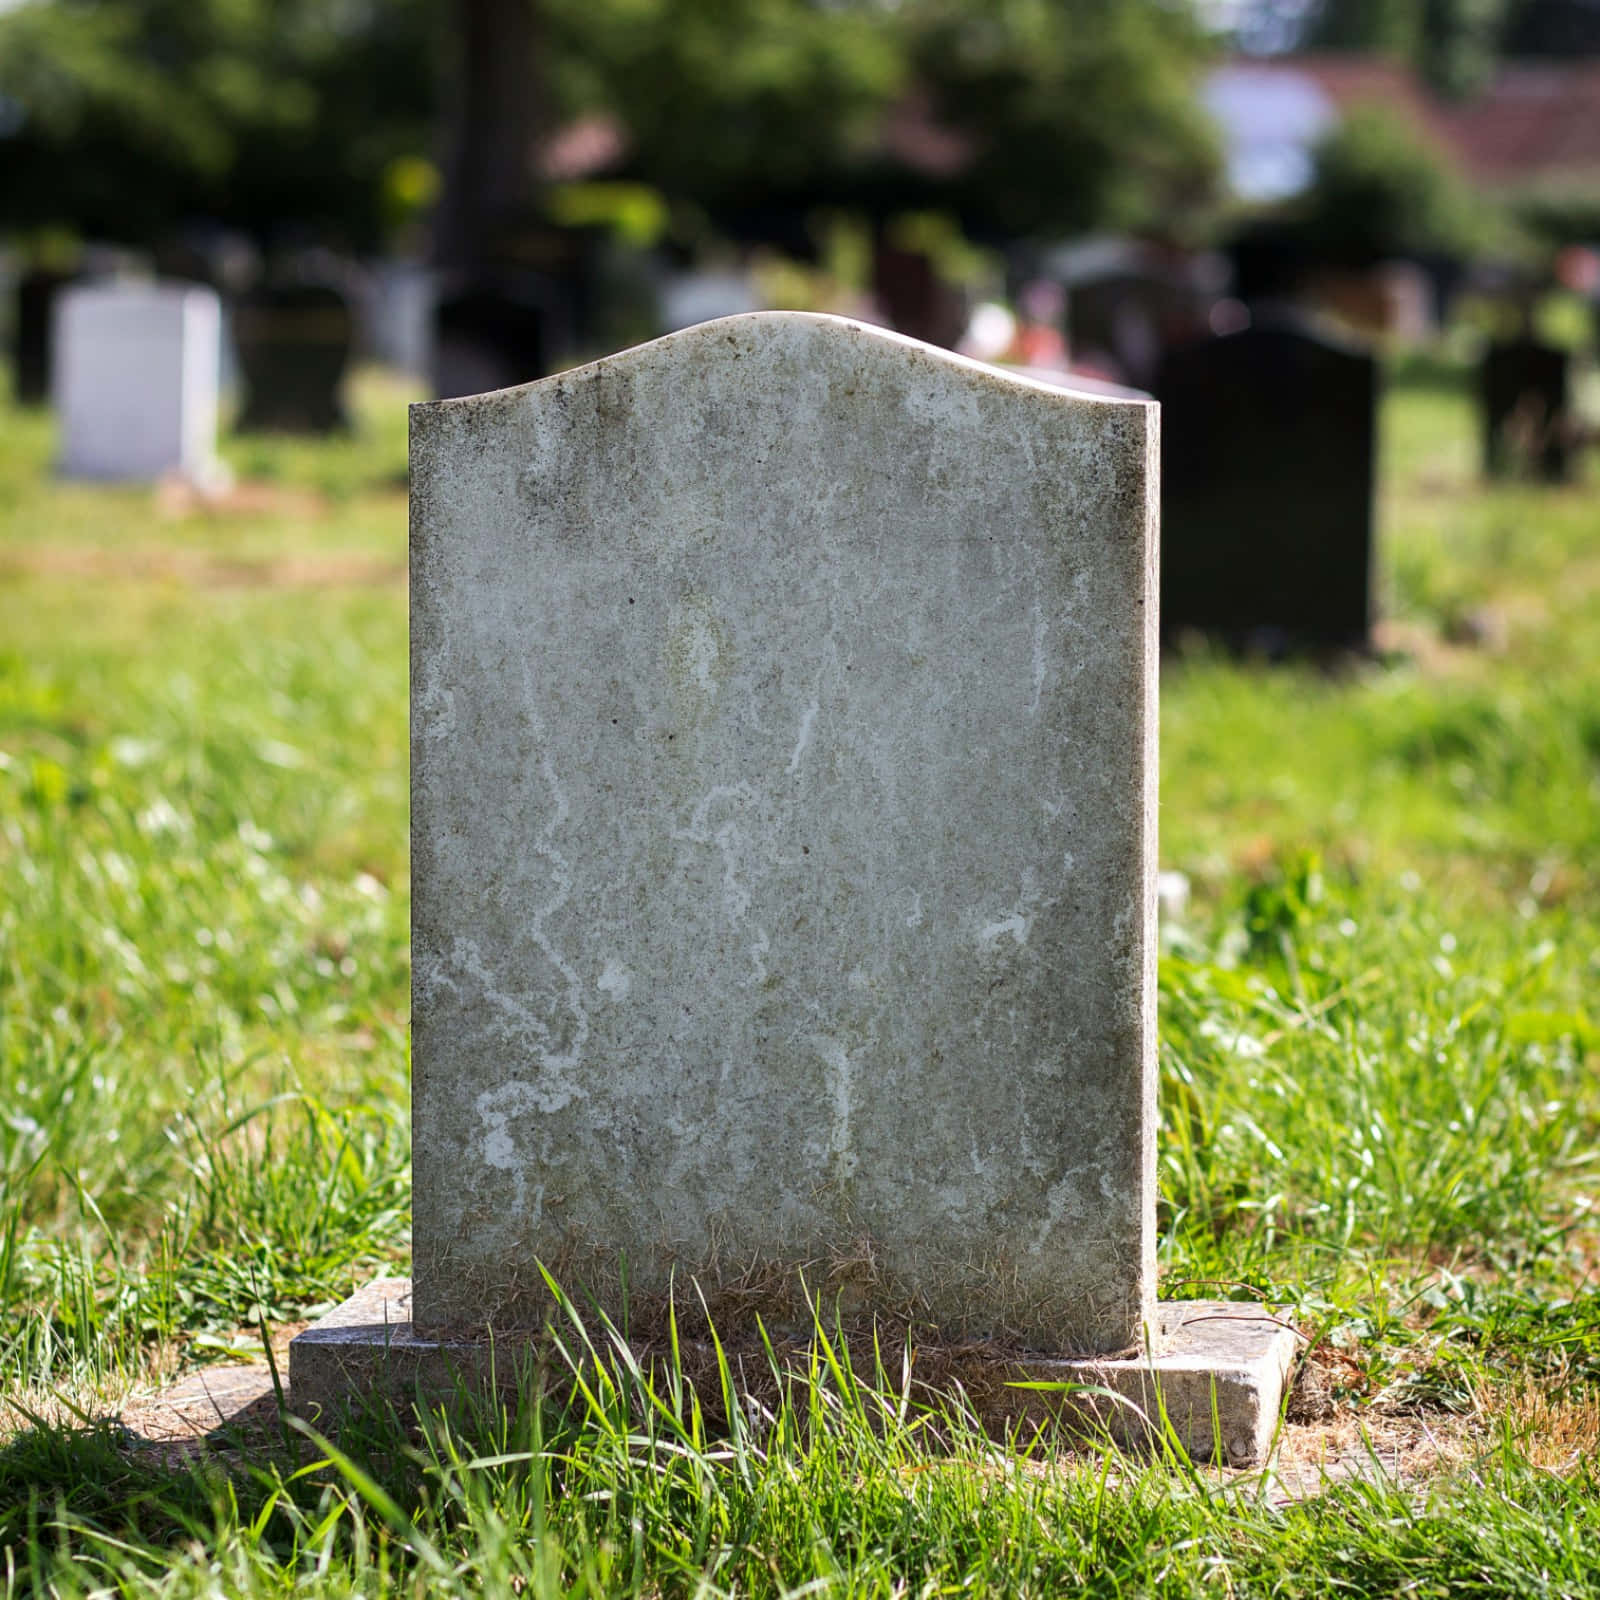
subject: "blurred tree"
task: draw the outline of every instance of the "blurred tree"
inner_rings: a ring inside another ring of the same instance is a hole
[[[465,262],[498,227],[538,203],[536,148],[542,135],[581,112],[607,112],[626,131],[630,152],[623,173],[724,227],[772,237],[822,203],[870,211],[945,210],[988,237],[1174,219],[1208,192],[1216,161],[1191,85],[1208,43],[1186,0],[29,0],[0,14],[0,214],[12,227],[68,223],[99,237],[149,241],[186,217],[211,217],[269,238],[302,233],[357,247],[373,245],[428,188],[441,100],[447,113],[436,253]]]
[[[975,154],[971,165],[948,184],[962,215],[979,234],[1006,236],[1159,225],[1176,230],[1210,203],[1218,170],[1214,134],[1195,96],[1195,77],[1214,46],[1189,7],[1153,0],[905,0],[899,11],[912,79],[929,89],[937,121],[966,135]]]
[[[1526,10],[1530,0],[1323,0],[1308,18],[1308,25],[1300,43],[1309,48],[1382,54],[1412,63],[1435,89],[1449,96],[1466,96],[1485,85],[1500,58],[1509,16],[1520,6]]]
[[[588,109],[606,109],[627,129],[631,146],[630,173],[675,199],[701,208],[725,228],[778,232],[818,199],[842,199],[904,77],[904,55],[892,6],[877,0],[541,0],[549,31],[552,90],[565,115]]]
[[[1486,83],[1500,59],[1561,59],[1600,55],[1600,0],[1217,0],[1218,10],[1236,44],[1247,52],[1269,54],[1300,50],[1372,52],[1406,60],[1419,67],[1433,85],[1449,95],[1468,94]]]
[[[763,212],[770,225],[820,203],[854,205],[877,215],[943,208],[988,237],[1169,221],[1210,196],[1217,163],[1210,130],[1194,99],[1194,80],[1211,42],[1183,0],[675,0],[545,0],[558,99],[567,106],[603,104],[623,120],[634,138],[634,175],[703,206],[720,221]]]
[[[535,0],[450,0],[453,23],[446,102],[443,185],[433,225],[435,259],[441,266],[471,268],[501,252],[505,239],[535,214],[539,197],[538,145],[550,121],[540,10]]]
[[[1487,85],[1499,60],[1508,0],[1426,0],[1423,11],[1420,47],[1416,59],[1426,79],[1441,92],[1454,98],[1467,96]]]
[[[1304,45],[1312,49],[1380,54],[1413,60],[1420,51],[1423,29],[1423,14],[1432,0],[1323,0],[1311,17]]]
[[[1357,267],[1398,256],[1435,253],[1466,254],[1482,243],[1496,223],[1448,161],[1399,116],[1376,104],[1356,107],[1317,149],[1313,184],[1296,207],[1292,231],[1309,259]]]
[[[0,215],[13,227],[67,223],[96,236],[142,243],[161,236],[183,218],[208,217],[267,235],[284,228],[366,244],[383,229],[385,171],[397,160],[429,147],[441,22],[435,0],[28,0],[0,16]]]

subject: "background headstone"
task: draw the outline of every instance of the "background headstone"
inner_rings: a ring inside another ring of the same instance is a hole
[[[585,340],[595,312],[594,299],[602,281],[603,229],[561,228],[527,221],[504,229],[487,250],[469,265],[441,272],[433,329],[433,373],[435,393],[446,398],[476,394],[533,381],[572,358]]]
[[[1176,348],[1163,359],[1156,388],[1163,410],[1161,615],[1164,638],[1191,630],[1214,634],[1231,644],[1276,653],[1288,649],[1361,649],[1369,631],[1378,368],[1371,356],[1324,339],[1290,322],[1265,320],[1239,333]]]
[[[1154,1324],[1155,407],[1054,391],[841,319],[777,312],[716,322],[520,390],[413,409],[412,616],[415,1327],[421,1332],[537,1325],[546,1310],[537,1261],[620,1317],[624,1274],[634,1305],[695,1274],[711,1292],[806,1274],[818,1292],[1042,1351],[1125,1352]]]
[[[532,381],[544,375],[550,362],[560,316],[544,286],[535,278],[504,275],[465,286],[441,299],[435,311],[432,346],[433,380],[436,393],[445,399],[484,393]]]
[[[925,250],[897,245],[881,234],[873,246],[872,289],[877,304],[894,328],[912,337],[947,348],[954,348],[967,324],[969,309],[965,292],[942,277],[935,262]]]
[[[63,289],[55,303],[52,391],[62,430],[61,472],[67,477],[129,481],[152,480],[173,472],[200,483],[215,478],[221,302],[212,290],[194,285],[163,285],[111,280]]]
[[[1478,377],[1484,473],[1493,479],[1520,471],[1554,483],[1571,478],[1573,421],[1569,407],[1569,352],[1528,337],[1490,345],[1484,355]]]
[[[671,332],[723,317],[758,310],[761,303],[756,285],[748,272],[735,270],[703,270],[674,274],[662,284],[659,297],[662,331]]]
[[[235,306],[233,321],[234,342],[245,391],[237,426],[240,430],[325,434],[349,426],[341,391],[353,341],[353,317],[345,294],[329,283],[292,283],[263,286],[243,296]]]
[[[42,405],[49,399],[51,383],[53,324],[55,303],[58,295],[75,280],[75,273],[36,268],[20,276],[15,289],[13,333],[13,393],[17,403],[25,405]]]
[[[363,308],[368,348],[378,361],[415,377],[427,377],[432,371],[433,322],[437,292],[434,273],[423,263],[395,258],[374,264],[365,277]]]

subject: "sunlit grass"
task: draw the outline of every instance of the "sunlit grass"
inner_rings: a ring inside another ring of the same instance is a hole
[[[1600,1305],[1592,1289],[1600,1100],[1600,505],[1591,490],[1480,486],[1460,381],[1434,377],[1394,391],[1385,414],[1381,660],[1338,674],[1190,658],[1163,671],[1162,858],[1192,889],[1163,934],[1161,1201],[1163,1292],[1263,1295],[1338,1357],[1318,1377],[1339,1416],[1469,1418],[1474,1461],[1428,1488],[1348,1487],[1316,1507],[1277,1508],[1265,1490],[1101,1455],[1070,1462],[1047,1440],[981,1439],[954,1398],[904,1391],[896,1352],[857,1390],[826,1370],[799,1373],[793,1404],[713,1430],[667,1373],[640,1374],[593,1328],[606,1378],[586,1395],[558,1372],[509,1415],[438,1421],[424,1438],[369,1438],[344,1466],[296,1435],[301,1472],[263,1447],[240,1472],[175,1473],[84,1418],[110,1411],[132,1387],[242,1350],[407,1259],[404,390],[364,379],[351,441],[229,443],[240,491],[219,505],[55,482],[46,421],[6,412],[0,446],[0,1430],[0,1584],[61,1592],[627,1592],[1106,1592],[1595,1593],[1598,1495],[1579,1439],[1600,1393]]]

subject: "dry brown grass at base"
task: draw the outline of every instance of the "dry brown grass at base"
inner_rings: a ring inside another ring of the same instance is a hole
[[[1525,1459],[1536,1469],[1564,1477],[1577,1470],[1581,1463],[1600,1454],[1600,1390],[1591,1385],[1574,1387],[1558,1382],[1525,1378],[1513,1389],[1482,1387],[1477,1398],[1482,1411],[1498,1426],[1508,1429]]]
[[[1382,1480],[1401,1485],[1420,1485],[1438,1475],[1473,1471],[1474,1463],[1509,1435],[1519,1455],[1534,1469],[1565,1478],[1600,1451],[1600,1391],[1591,1386],[1574,1390],[1563,1384],[1523,1377],[1513,1385],[1479,1384],[1468,1412],[1421,1408],[1394,1412],[1345,1404],[1323,1421],[1286,1424],[1271,1471],[1276,1493],[1285,1501],[1305,1498],[1346,1482]]]
[[[1363,1481],[1416,1487],[1439,1475],[1463,1468],[1480,1451],[1490,1434],[1482,1416],[1441,1412],[1389,1415],[1351,1410],[1319,1424],[1286,1424],[1268,1473],[1270,1498],[1277,1505],[1310,1498],[1348,1483]],[[1237,1471],[1229,1476],[1247,1477],[1251,1474]]]
[[[116,1414],[142,1394],[157,1392],[175,1382],[184,1362],[185,1346],[178,1341],[168,1341],[149,1347],[140,1365],[112,1380],[83,1378],[59,1385],[38,1384],[0,1393],[0,1449],[19,1435],[40,1425],[68,1429],[82,1427]]]

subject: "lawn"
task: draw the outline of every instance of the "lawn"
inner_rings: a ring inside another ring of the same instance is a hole
[[[340,1455],[297,1433],[191,1463],[139,1445],[112,1421],[127,1400],[201,1364],[246,1360],[408,1253],[404,390],[376,373],[358,383],[354,439],[228,444],[241,487],[226,505],[54,482],[47,420],[0,408],[0,1487],[3,1594],[431,1593],[943,1593],[1600,1594],[1600,1298],[1594,1286],[1600,1194],[1600,721],[1600,498],[1586,490],[1480,484],[1462,374],[1424,366],[1394,375],[1383,420],[1382,659],[1336,675],[1191,657],[1163,668],[1162,865],[1190,887],[1162,934],[1162,1293],[1266,1298],[1307,1335],[1285,1439],[1295,1474],[1230,1476],[978,1432],[959,1403],[906,1384],[899,1349],[867,1383],[825,1346],[773,1410],[712,1428],[690,1392],[636,1372],[617,1350],[554,1372],[511,1414],[459,1418],[409,1440],[375,1423]]]

